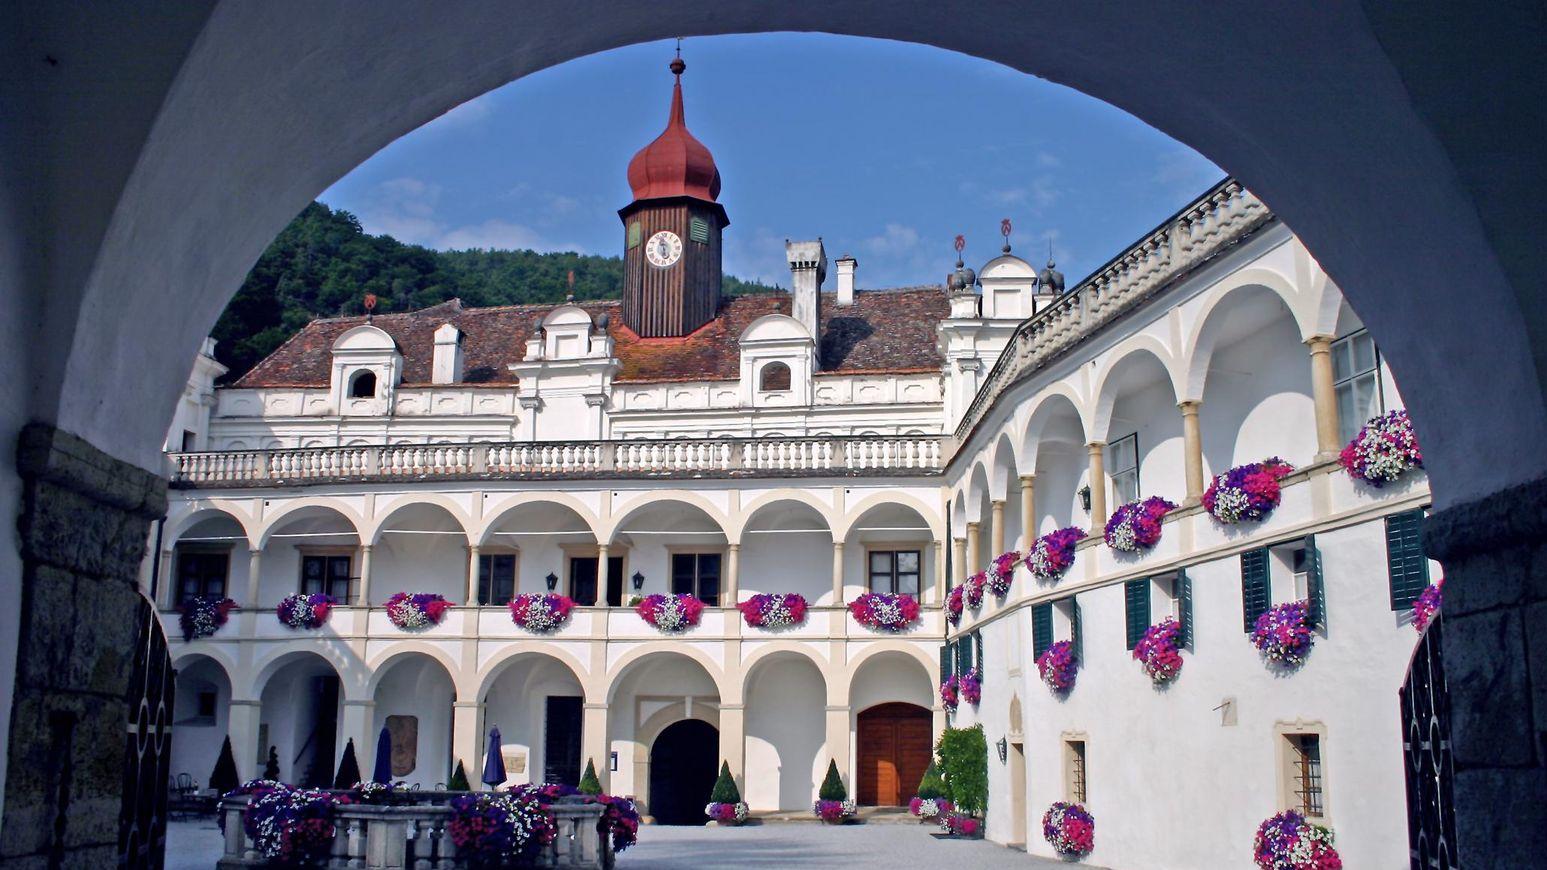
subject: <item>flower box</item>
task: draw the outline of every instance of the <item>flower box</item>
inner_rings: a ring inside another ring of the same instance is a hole
[[[1293,467],[1276,456],[1262,461],[1234,467],[1213,479],[1201,499],[1203,507],[1220,523],[1230,525],[1246,520],[1262,520],[1280,504],[1282,495],[1280,481],[1294,471]]]
[[[1168,617],[1157,624],[1149,626],[1133,650],[1133,657],[1141,663],[1145,672],[1156,686],[1168,683],[1178,676],[1183,665],[1178,638],[1181,627],[1174,618]]]
[[[948,622],[953,626],[958,626],[964,614],[964,599],[965,587],[957,586],[951,589],[947,596],[945,611]]]
[[[1414,616],[1413,621],[1414,629],[1421,634],[1425,631],[1435,615],[1441,608],[1443,599],[1442,589],[1444,580],[1441,579],[1429,585],[1422,591],[1414,602],[1413,609]]]
[[[791,627],[805,623],[808,601],[798,593],[780,594],[760,593],[737,605],[747,626],[755,628],[772,629]]]
[[[568,621],[576,603],[567,596],[550,593],[546,594],[525,593],[514,596],[508,605],[512,620],[517,626],[537,634],[547,634],[556,631]]]
[[[698,625],[705,607],[702,601],[687,593],[671,595],[656,593],[645,597],[636,605],[636,612],[645,622],[663,632],[670,633],[680,633]]]
[[[966,606],[974,610],[978,609],[982,604],[985,588],[987,584],[986,571],[979,571],[968,577],[964,585],[964,597]]]
[[[390,621],[398,628],[407,631],[422,630],[439,624],[452,604],[439,594],[433,593],[415,593],[399,592],[390,597],[384,606]]]
[[[1285,811],[1269,818],[1260,825],[1254,840],[1254,861],[1260,870],[1340,870],[1343,864],[1334,846],[1334,835],[1330,829],[1309,822],[1297,811]]]
[[[1308,618],[1310,603],[1304,599],[1274,605],[1257,618],[1251,638],[1254,645],[1269,662],[1287,668],[1294,668],[1303,664],[1313,645],[1314,637]]]
[[[1128,503],[1118,507],[1107,521],[1104,531],[1105,542],[1114,551],[1132,553],[1152,548],[1160,539],[1162,531],[1162,520],[1165,515],[1176,508],[1176,504],[1158,496],[1152,496],[1142,500]]]
[[[1074,857],[1086,855],[1094,849],[1094,818],[1081,804],[1059,801],[1052,804],[1043,817],[1043,834],[1045,839],[1060,855]]]
[[[909,803],[909,812],[923,822],[935,822],[943,818],[952,811],[952,806],[949,800],[944,798],[933,798],[913,797]]]
[[[233,600],[220,596],[196,596],[183,600],[179,620],[185,642],[190,642],[195,639],[213,636],[229,620],[229,613],[238,607]]]
[[[324,593],[313,593],[309,594],[295,594],[288,596],[280,602],[276,609],[276,613],[281,623],[293,629],[316,629],[326,623],[331,609],[336,602],[333,597]]]
[[[980,820],[972,816],[958,812],[948,812],[941,817],[941,826],[950,836],[965,839],[983,839],[984,827]]]
[[[813,806],[813,813],[824,822],[830,824],[841,824],[857,815],[857,807],[854,801],[850,799],[842,800],[817,800]]]
[[[1072,641],[1065,640],[1053,642],[1036,660],[1041,678],[1050,691],[1060,695],[1068,692],[1074,687],[1078,666],[1078,662],[1074,654]]]
[[[1340,453],[1339,462],[1351,477],[1376,487],[1394,482],[1411,469],[1424,467],[1422,456],[1410,418],[1405,410],[1394,410],[1384,415],[1370,419]]]
[[[860,625],[877,630],[892,632],[904,631],[919,621],[920,605],[911,595],[868,592],[861,595],[849,604],[850,613]]]
[[[711,821],[720,825],[735,826],[743,824],[749,816],[749,806],[743,801],[733,802],[713,802],[708,804],[705,809],[705,813]]]
[[[1025,563],[1032,576],[1041,582],[1057,582],[1072,565],[1075,558],[1077,544],[1085,535],[1084,530],[1073,527],[1066,527],[1039,537],[1025,557]]]
[[[1006,597],[1010,590],[1015,567],[1021,563],[1022,558],[1020,553],[1016,551],[1006,551],[995,558],[985,573],[986,587],[996,598],[1002,599]]]

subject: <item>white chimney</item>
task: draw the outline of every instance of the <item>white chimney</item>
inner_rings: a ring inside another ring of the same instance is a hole
[[[847,254],[836,261],[836,275],[837,283],[836,304],[841,307],[847,307],[853,305],[855,292],[855,273],[857,269],[857,259]]]
[[[792,316],[805,326],[813,339],[820,342],[820,302],[821,286],[825,278],[827,262],[822,241],[819,237],[816,241],[786,242],[787,259],[792,273]]]
[[[432,384],[450,384],[460,382],[463,374],[463,356],[460,342],[462,333],[454,326],[448,323],[438,328],[434,334],[434,348],[432,364]]]

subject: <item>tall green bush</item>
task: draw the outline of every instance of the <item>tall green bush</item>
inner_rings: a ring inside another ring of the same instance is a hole
[[[602,789],[594,767],[594,761],[588,759],[585,771],[578,785],[579,793],[593,795],[601,794]]]
[[[238,787],[240,783],[229,736],[226,737],[216,763],[210,775],[208,785],[218,793],[222,795]]]
[[[455,770],[447,785],[448,791],[459,792],[466,792],[471,790],[463,762],[460,759],[457,763]]]
[[[937,764],[932,760],[928,766],[917,788],[916,796],[922,799],[941,799],[949,797],[949,793],[939,771]]]
[[[729,771],[728,762],[722,761],[722,766],[710,797],[710,803],[719,803],[736,804],[742,800],[734,779]]]
[[[829,768],[819,790],[819,798],[822,800],[843,801],[847,799],[847,792],[837,769],[835,760],[830,760]]]
[[[938,739],[936,749],[949,798],[955,807],[963,812],[975,815],[983,813],[987,805],[987,760],[988,748],[981,724],[963,729],[947,728]]]

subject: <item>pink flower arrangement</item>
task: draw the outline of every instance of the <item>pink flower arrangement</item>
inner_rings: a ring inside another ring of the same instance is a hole
[[[845,819],[856,815],[857,807],[854,801],[846,799],[844,800],[818,800],[814,802],[813,811],[822,821],[835,824],[840,823]]]
[[[1254,840],[1254,861],[1260,870],[1341,870],[1343,864],[1334,846],[1334,837],[1331,829],[1309,823],[1300,812],[1286,811],[1269,818],[1260,825]]]
[[[943,707],[948,714],[953,714],[958,710],[960,694],[960,678],[953,674],[940,684],[939,693]]]
[[[1251,640],[1261,654],[1271,662],[1286,667],[1297,667],[1302,664],[1312,648],[1314,636],[1308,621],[1309,602],[1305,600],[1280,603],[1271,607],[1257,618]]]
[[[179,620],[185,642],[200,638],[212,636],[227,623],[230,612],[238,607],[232,599],[219,596],[194,596],[183,601]]]
[[[1215,519],[1224,524],[1234,524],[1243,520],[1261,520],[1281,502],[1280,481],[1294,471],[1293,467],[1276,456],[1263,461],[1237,466],[1214,478],[1202,497],[1202,505]]]
[[[975,610],[981,606],[985,587],[987,583],[986,576],[986,571],[979,571],[968,577],[964,585],[965,604]]]
[[[1413,626],[1418,633],[1422,634],[1442,605],[1443,596],[1442,587],[1445,580],[1441,579],[1429,585],[1420,593],[1413,606],[1414,615]]]
[[[1158,496],[1152,496],[1142,500],[1125,504],[1116,509],[1105,525],[1104,536],[1107,545],[1114,550],[1122,552],[1135,552],[1153,547],[1161,537],[1163,517],[1178,505]]]
[[[567,622],[576,603],[567,596],[550,593],[546,594],[524,593],[514,596],[508,605],[513,623],[529,631],[540,634],[553,632]]]
[[[1046,840],[1061,856],[1083,856],[1094,849],[1094,818],[1081,804],[1059,801],[1052,804],[1043,817],[1043,833]]]
[[[299,788],[272,781],[255,781],[246,784],[237,791],[251,796],[242,816],[242,825],[256,852],[269,863],[280,866],[308,866],[325,859],[331,850],[335,834],[334,813],[337,806],[353,802],[349,797],[320,790]]]
[[[904,631],[918,621],[921,607],[911,595],[868,592],[859,596],[849,604],[850,613],[860,625],[875,629],[893,632]]]
[[[1016,551],[1008,551],[997,556],[986,573],[987,589],[998,598],[1003,599],[1009,592],[1015,567],[1020,563],[1022,558],[1020,553]]]
[[[1057,694],[1066,693],[1074,687],[1078,664],[1071,640],[1053,642],[1036,660],[1041,678],[1051,691]]]
[[[745,802],[713,802],[706,805],[705,813],[708,818],[722,825],[739,825],[745,822],[749,815],[749,807]]]
[[[1025,557],[1025,564],[1033,576],[1040,581],[1056,581],[1067,571],[1074,561],[1077,543],[1086,535],[1083,529],[1068,527],[1040,536]]]
[[[1183,662],[1177,640],[1181,627],[1174,618],[1168,617],[1157,624],[1149,626],[1133,650],[1133,657],[1141,663],[1145,672],[1156,685],[1163,684],[1174,679],[1180,672]]]
[[[925,820],[943,817],[951,812],[952,806],[949,800],[942,798],[926,798],[914,796],[909,803],[909,813],[920,819]]]
[[[964,597],[965,587],[957,586],[952,588],[947,597],[945,610],[947,619],[952,626],[959,626],[964,613]]]
[[[453,606],[442,595],[435,593],[423,593],[411,594],[404,592],[399,592],[390,597],[385,604],[386,611],[391,622],[397,627],[404,630],[420,630],[440,623],[446,612]]]
[[[1423,459],[1410,418],[1405,410],[1394,410],[1382,416],[1371,418],[1342,450],[1339,459],[1341,466],[1353,477],[1376,487],[1381,487],[1398,479],[1410,469],[1423,467]]]
[[[956,812],[949,812],[942,817],[941,825],[951,835],[967,838],[976,838],[981,834],[982,824],[979,820],[967,814]]]
[[[672,595],[656,593],[645,597],[636,607],[636,611],[644,621],[662,631],[670,633],[680,633],[698,625],[705,605],[693,595],[684,593]]]
[[[979,668],[975,667],[970,669],[960,679],[961,698],[973,706],[977,706],[981,702],[982,682],[981,672]]]
[[[293,594],[283,599],[276,608],[277,616],[282,623],[291,628],[317,629],[327,621],[329,613],[336,600],[323,592],[310,594]]]
[[[799,625],[805,621],[808,603],[802,595],[796,593],[780,594],[760,593],[737,605],[747,626],[756,628],[775,629]]]

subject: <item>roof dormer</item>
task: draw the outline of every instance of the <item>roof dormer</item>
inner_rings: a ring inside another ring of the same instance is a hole
[[[392,399],[401,377],[403,362],[402,355],[393,337],[379,328],[366,322],[344,332],[333,342],[330,387],[333,407],[342,415],[386,415],[392,406]]]
[[[1034,302],[1038,281],[1036,270],[1026,261],[1012,254],[1006,253],[986,263],[979,272],[979,280],[982,290],[981,316],[986,319],[1005,319],[1022,320],[1034,314]]]
[[[574,304],[565,304],[554,309],[545,316],[527,342],[526,361],[552,361],[608,358],[613,354],[612,340],[605,327],[606,314],[600,323],[594,323],[589,313]]]
[[[741,360],[740,371],[741,396],[744,405],[756,407],[795,407],[810,405],[812,378],[817,368],[817,341],[804,324],[792,317],[781,314],[768,314],[757,319],[744,330],[739,339]]]

